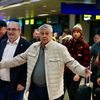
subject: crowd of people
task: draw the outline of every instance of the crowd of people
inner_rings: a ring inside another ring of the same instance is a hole
[[[81,24],[76,24],[71,30],[67,28],[68,29],[64,29],[62,35],[58,37],[58,34],[56,33],[53,34],[53,29],[52,25],[46,24],[41,25],[38,29],[34,29],[33,36],[32,40],[28,41],[28,40],[21,37],[21,30],[18,22],[13,22],[15,21],[10,22],[7,26],[6,21],[0,20],[0,100],[23,100],[24,98],[28,100],[62,100],[64,99],[64,95],[66,90],[68,91],[68,95],[70,100],[75,100],[76,94],[80,84],[81,78],[85,78],[86,80],[89,76],[90,77],[92,82],[93,82],[93,89],[92,94],[93,100],[98,100],[98,97],[100,97],[100,70],[99,65],[100,67],[100,62],[99,58],[100,54],[99,52],[100,50],[99,45],[100,47],[100,35],[96,34],[94,37],[94,42],[95,42],[90,49],[89,43],[85,41],[83,29]],[[90,66],[90,64],[91,60],[92,62]],[[90,67],[91,65],[91,69],[90,71]]]

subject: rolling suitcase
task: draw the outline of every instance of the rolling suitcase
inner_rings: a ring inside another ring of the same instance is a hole
[[[91,96],[92,88],[89,86],[85,84],[84,85],[80,85],[76,93],[75,100],[91,100]]]
[[[79,86],[79,88],[77,90],[76,95],[74,100],[91,100],[92,90],[92,88],[90,86],[90,77],[88,78],[84,78],[84,80],[85,80],[83,84]],[[91,71],[91,66],[93,58],[92,56],[90,63],[90,69]]]

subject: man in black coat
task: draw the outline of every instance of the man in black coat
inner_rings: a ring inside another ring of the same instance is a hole
[[[3,39],[7,38],[6,30],[7,32],[6,28],[7,30],[7,25],[5,21],[1,20],[0,21],[0,43]]]
[[[26,83],[27,71],[27,64],[24,64],[19,67],[8,69],[10,68],[6,69],[0,69],[0,100],[23,100],[23,96],[25,88]],[[20,36],[21,31],[20,28],[19,24],[16,22],[12,22],[8,24],[7,28],[7,32],[8,40],[7,38],[1,41],[0,46],[0,60],[6,60],[11,58],[25,51],[30,45],[30,43],[26,40],[21,37]]]

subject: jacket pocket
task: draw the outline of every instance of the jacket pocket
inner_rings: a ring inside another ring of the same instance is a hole
[[[29,53],[28,56],[31,57],[35,57],[36,55],[37,54]]]
[[[56,70],[54,69],[58,70],[56,69],[61,69],[62,64],[62,60],[59,58],[50,58],[49,61],[49,66],[53,68],[52,69]]]
[[[57,62],[62,60],[59,58],[50,58],[49,61],[52,62]]]

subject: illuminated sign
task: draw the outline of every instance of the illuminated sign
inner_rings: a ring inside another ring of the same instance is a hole
[[[96,20],[100,20],[100,15],[96,15]]]
[[[34,19],[30,19],[30,25],[33,25],[34,23]]]
[[[25,21],[25,25],[29,25],[29,20],[27,18]]]
[[[85,14],[84,16],[84,20],[91,20],[92,15]]]
[[[100,20],[100,15],[91,15],[85,14],[84,13],[83,18],[85,21],[92,20]]]
[[[38,21],[37,20],[36,24],[40,25],[44,23],[42,21]]]

